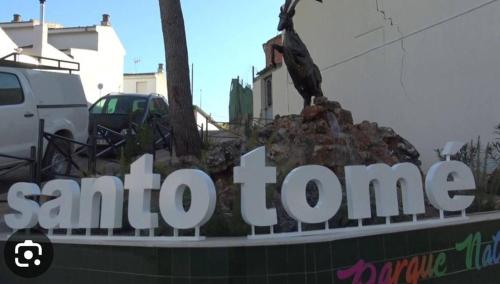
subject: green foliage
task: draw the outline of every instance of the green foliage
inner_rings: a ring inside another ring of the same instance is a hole
[[[147,125],[143,125],[137,129],[137,133],[134,135],[130,132],[133,130],[129,130],[126,136],[126,141],[124,147],[120,148],[120,156],[119,160],[120,168],[119,176],[123,179],[125,174],[129,172],[131,163],[139,156],[147,153],[151,153],[154,151],[153,146],[153,139],[154,132],[151,126]]]
[[[231,186],[230,191],[234,192],[233,196],[234,198],[231,202],[231,208],[225,209],[218,205],[213,216],[206,225],[203,226],[203,234],[212,237],[245,236],[250,233],[250,227],[243,221],[241,214],[241,207],[240,190],[238,186]],[[218,191],[218,195],[217,199],[220,200],[222,193]]]
[[[258,139],[259,127],[255,125],[251,127],[249,132],[246,138],[247,146],[248,150],[250,151],[260,146],[259,143]]]

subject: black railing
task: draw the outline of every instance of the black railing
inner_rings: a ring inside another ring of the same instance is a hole
[[[69,162],[69,168],[73,167],[81,174],[96,176],[97,172],[97,159],[112,151],[117,151],[127,143],[128,135],[138,128],[132,124],[126,134],[119,133],[106,127],[99,125],[93,125],[87,143],[80,142],[65,136],[45,132],[45,122],[42,118],[39,122],[37,146],[30,149],[31,157],[18,157],[6,154],[0,154],[0,157],[20,161],[11,167],[0,171],[0,177],[6,175],[23,167],[30,166],[30,177],[32,182],[40,184],[47,172],[59,164]],[[151,150],[154,157],[160,144],[165,148],[172,152],[172,132],[169,128],[163,127],[153,119],[151,124],[153,131],[152,148]],[[44,164],[45,152],[43,147],[46,142],[48,147],[53,147],[53,150],[62,155],[64,159],[52,164]],[[87,157],[87,172],[85,172],[75,159],[75,157],[85,153]],[[57,173],[56,176],[75,178],[79,178],[79,176],[72,176],[70,170],[63,173]],[[98,140],[105,141],[105,148],[98,152]],[[67,148],[60,146],[61,141],[71,146]]]
[[[64,60],[45,57],[41,56],[29,55],[31,57],[37,59],[40,64],[35,64],[24,62],[19,61],[21,54],[15,52],[0,58],[0,66],[13,67],[33,69],[57,70],[68,71],[70,74],[75,71],[80,71],[80,63],[71,61]],[[55,65],[49,65],[43,64],[42,65],[43,61],[47,61]]]

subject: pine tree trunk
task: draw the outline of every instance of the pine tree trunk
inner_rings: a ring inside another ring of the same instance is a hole
[[[175,152],[178,157],[189,156],[195,156],[199,157],[201,154],[201,138],[198,133],[193,106],[193,101],[190,86],[188,55],[184,22],[180,0],[159,0],[160,9],[165,48],[167,72],[168,97],[169,101],[170,122],[173,128],[173,133]]]

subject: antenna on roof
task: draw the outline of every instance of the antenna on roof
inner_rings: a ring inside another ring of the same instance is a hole
[[[45,4],[46,0],[39,0],[40,4],[40,20],[41,24],[44,24],[45,20]]]
[[[142,61],[141,60],[140,58],[134,58],[133,62],[134,62],[135,73],[139,72],[137,70],[137,68],[138,64]]]

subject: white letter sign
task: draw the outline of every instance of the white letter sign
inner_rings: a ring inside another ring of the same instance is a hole
[[[241,157],[241,167],[234,167],[234,183],[241,183],[241,208],[242,216],[246,223],[255,226],[271,226],[277,224],[277,217],[276,208],[268,209],[266,206],[266,184],[272,183],[276,182],[276,167],[266,167],[265,162],[266,158],[265,147],[261,147],[252,151]]]
[[[161,188],[159,200],[161,213],[165,221],[170,225],[176,229],[187,229],[199,227],[206,223],[212,217],[216,204],[216,190],[212,180],[207,174],[199,170],[187,169],[177,171],[168,176]],[[186,211],[183,206],[183,195],[185,190],[190,190],[191,194],[191,207]]]
[[[25,183],[15,183],[10,189],[8,195],[8,203],[10,208],[20,213],[6,214],[5,217],[5,221],[8,226],[13,229],[18,229],[31,228],[35,226],[38,221],[38,217],[39,207],[38,203],[32,200],[26,199],[26,196],[36,196],[40,195],[40,189],[37,185],[33,184]]]
[[[161,176],[158,174],[153,174],[153,156],[148,154],[143,156],[131,165],[130,174],[125,176],[125,188],[129,190],[129,199],[128,214],[129,222],[134,229],[147,229],[156,228],[158,225],[158,213],[151,213],[151,196],[152,190],[159,190],[161,185]]]
[[[337,213],[340,208],[342,200],[342,190],[341,185],[337,177],[332,171],[325,167],[321,166],[305,166],[295,169],[287,175],[283,183],[282,192],[282,201],[284,208],[289,215],[300,222],[309,223],[322,223],[328,221]],[[310,181],[315,183],[319,192],[319,198],[315,207],[311,207],[306,200],[306,189],[307,185]]]
[[[78,227],[78,222],[80,191],[78,183],[71,180],[54,180],[47,183],[43,188],[42,195],[56,197],[55,199],[43,203],[40,210],[39,219],[40,226],[46,229],[53,229],[57,228],[70,229]]]
[[[474,177],[469,167],[462,163],[457,161],[447,161],[438,163],[432,166],[429,171],[426,178],[426,193],[432,205],[438,209],[446,211],[462,211],[469,207],[473,202],[475,197],[473,195],[467,196],[456,194],[452,199],[449,194],[449,191],[475,190],[476,185]],[[450,176],[453,180],[448,180]]]
[[[81,228],[89,229],[90,228],[103,228],[110,229],[122,227],[123,203],[123,185],[120,178],[106,176],[95,179],[82,179],[82,185],[80,205],[80,224]]]
[[[422,181],[420,171],[415,165],[408,163],[404,163],[390,167],[384,164],[376,164],[368,166],[353,166],[345,167],[346,179],[346,186],[348,202],[348,214],[350,219],[358,220],[371,217],[370,184],[373,184],[375,192],[375,199],[377,215],[381,217],[399,216],[398,193],[397,195],[398,182],[400,182],[402,193],[404,214],[416,214],[425,213],[424,193],[422,187]]]

